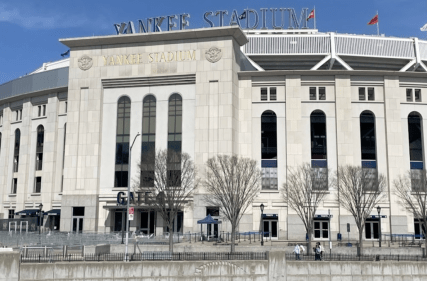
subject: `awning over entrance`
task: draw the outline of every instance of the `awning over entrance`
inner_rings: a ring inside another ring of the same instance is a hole
[[[45,211],[45,215],[59,216],[61,214],[61,210],[59,209],[53,209],[51,210],[50,210],[46,212]]]
[[[209,215],[204,218],[205,219],[199,220],[196,222],[199,224],[220,224],[223,222],[219,221],[216,221],[216,220],[212,218],[210,214],[207,214]]]
[[[20,211],[16,213],[15,214],[15,215],[19,215],[32,216],[37,216],[39,211],[39,209],[28,209]]]

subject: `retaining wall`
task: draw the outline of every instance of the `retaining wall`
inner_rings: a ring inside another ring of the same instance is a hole
[[[264,261],[172,261],[116,262],[65,262],[45,264],[19,264],[19,253],[0,253],[0,281],[49,281],[53,280],[68,281],[76,280],[95,281],[132,281],[141,280],[146,281],[151,280],[214,281],[241,281],[245,280],[262,281],[298,281],[321,280],[325,281],[346,280],[373,280],[378,281],[427,280],[427,262],[397,262],[393,261],[367,262],[316,262],[286,261],[284,252],[269,252],[269,259]]]

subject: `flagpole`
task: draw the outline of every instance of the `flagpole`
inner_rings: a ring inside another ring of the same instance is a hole
[[[314,29],[316,29],[316,16],[315,5],[314,8]]]
[[[377,35],[379,36],[380,35],[379,30],[379,19],[378,10],[377,13]]]

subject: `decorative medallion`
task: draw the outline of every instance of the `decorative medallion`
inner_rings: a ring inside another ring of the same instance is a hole
[[[86,55],[84,55],[78,59],[78,65],[80,69],[85,71],[91,68],[93,64],[93,59]]]
[[[215,63],[220,60],[222,56],[222,50],[216,47],[212,47],[207,51],[205,52],[205,56],[208,61],[212,63]]]

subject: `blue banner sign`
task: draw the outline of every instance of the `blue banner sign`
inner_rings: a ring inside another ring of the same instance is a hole
[[[245,9],[240,14],[234,9],[230,14],[228,10],[208,11],[204,13],[203,18],[209,27],[236,26],[249,30],[258,29],[267,29],[267,22],[271,20],[271,27],[274,29],[303,29],[307,28],[308,16],[307,12],[309,8],[303,8],[298,18],[294,8],[262,8],[258,11],[253,9]],[[183,30],[190,26],[189,18],[191,14],[183,13],[185,14],[163,16],[150,18],[143,20],[138,20],[136,25],[132,21],[114,24],[117,35],[124,34],[147,33],[177,30]]]

